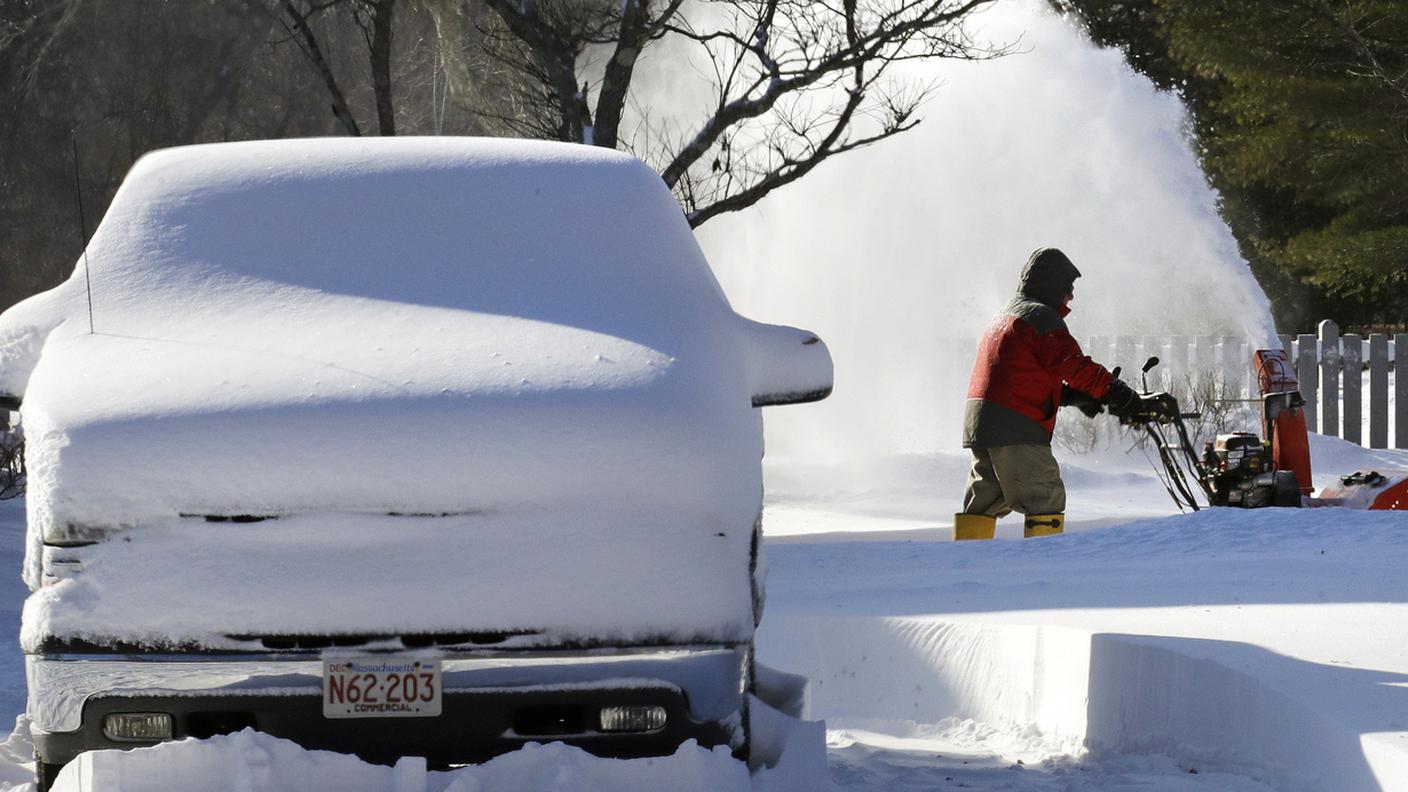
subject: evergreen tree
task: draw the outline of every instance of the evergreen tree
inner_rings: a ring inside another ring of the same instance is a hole
[[[1246,187],[1273,186],[1285,191],[1301,210],[1302,223],[1258,239],[1289,269],[1351,304],[1359,303],[1365,312],[1350,322],[1408,321],[1408,305],[1401,297],[1408,284],[1408,6],[1397,0],[1268,0],[1252,4],[1231,2],[1175,3],[1160,0],[1160,12],[1174,55],[1201,75],[1224,83],[1218,109],[1231,125],[1208,140],[1208,161],[1231,181]]]
[[[1193,114],[1204,168],[1224,199],[1223,212],[1277,309],[1283,329],[1304,328],[1320,314],[1333,314],[1344,324],[1357,327],[1408,323],[1408,302],[1400,298],[1408,284],[1408,5],[1398,0],[1288,0],[1125,3],[1112,0],[1052,0],[1059,9],[1080,13],[1097,43],[1118,45],[1133,65],[1162,87],[1179,90]],[[1288,282],[1288,276],[1314,287],[1319,297]]]

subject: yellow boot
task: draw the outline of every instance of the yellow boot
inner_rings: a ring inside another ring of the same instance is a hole
[[[996,521],[995,517],[977,514],[955,514],[954,521],[953,537],[955,541],[970,540],[990,540],[994,538]]]
[[[1064,514],[1055,514],[1053,515],[1026,515],[1024,526],[1024,538],[1030,538],[1057,535],[1063,533],[1064,523]]]

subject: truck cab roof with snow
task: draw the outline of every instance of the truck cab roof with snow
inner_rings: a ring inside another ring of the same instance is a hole
[[[40,585],[46,548],[125,538],[78,549],[89,571],[39,592],[26,610],[26,639],[56,634],[101,638],[108,628],[151,642],[207,641],[211,634],[355,630],[534,629],[545,633],[708,634],[749,632],[747,585],[722,582],[718,571],[745,550],[759,506],[761,439],[756,405],[818,398],[830,388],[830,357],[808,332],[750,322],[731,311],[672,196],[650,168],[623,154],[582,146],[497,140],[435,139],[330,139],[204,145],[158,151],[135,164],[70,280],[0,315],[0,391],[22,397],[30,478],[30,584]],[[440,588],[418,599],[406,582],[429,570],[460,579],[448,593],[459,604],[522,580],[521,557],[537,553],[553,590],[587,592],[561,613],[518,600],[469,614]],[[359,599],[401,601],[386,614],[345,612],[334,605],[271,611],[249,604],[347,593],[327,583],[359,552],[386,568],[358,580]],[[143,610],[210,574],[232,586],[181,625],[166,608],[146,619]],[[272,569],[250,570],[231,552],[260,532],[210,521],[266,519],[265,541],[283,542]],[[84,607],[73,607],[103,567],[123,571]],[[650,594],[663,585],[696,604],[677,610]],[[648,561],[673,556],[697,561],[682,565]],[[581,570],[602,563],[597,581]]]

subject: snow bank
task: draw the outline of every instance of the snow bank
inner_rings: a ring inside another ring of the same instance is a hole
[[[777,625],[781,631],[812,640],[802,651],[817,651],[808,672],[816,674],[816,706],[833,726],[916,738],[964,720],[970,742],[1031,763],[1058,756],[1164,753],[1186,767],[1206,768],[1252,776],[1283,790],[1397,790],[1408,775],[1408,733],[1392,714],[1403,702],[1376,704],[1377,684],[1402,682],[1403,673],[1368,674],[1360,684],[1274,653],[1240,643],[1100,632],[1037,624],[1000,624],[915,617],[834,619],[818,618]],[[1354,701],[1335,706],[1326,694],[1349,695]],[[1277,673],[1281,664],[1303,665],[1290,675]]]
[[[756,767],[752,788],[758,792],[820,792],[831,787],[827,774],[826,751],[826,726],[824,722],[800,720],[777,710],[755,697],[750,708],[752,739],[752,762]]]
[[[605,760],[561,744],[533,744],[480,765],[444,772],[428,772],[423,759],[405,758],[394,767],[369,765],[351,756],[319,751],[305,751],[291,742],[248,730],[203,741],[187,740],[127,752],[101,751],[84,754],[61,773],[54,792],[101,790],[105,792],[134,792],[159,789],[174,792],[272,792],[295,789],[304,792],[482,792],[511,789],[527,792],[555,792],[561,790],[639,792],[667,789],[683,792],[725,792],[750,789],[747,767],[732,757],[726,747],[708,751],[689,741],[672,756],[641,760]]]
[[[14,790],[14,792],[28,792],[34,789],[33,758],[34,751],[30,733],[30,725],[26,716],[20,715],[16,717],[14,730],[0,745],[0,790]]]
[[[804,663],[796,668],[812,678],[813,708],[837,728],[884,724],[938,724],[955,717],[1026,731],[1027,743],[1019,755],[1028,759],[1078,752],[1084,738],[1086,681],[1089,664],[1089,634],[1079,630],[1035,625],[993,625],[901,617],[794,617],[789,615],[768,624],[760,650],[770,658]],[[773,642],[785,635],[786,647]]]
[[[951,718],[970,719],[995,731],[1007,755],[1036,760],[1052,755],[1159,752],[1187,766],[1243,773],[1286,790],[1408,790],[1408,700],[1400,694],[1408,678],[1408,590],[1400,571],[1408,559],[1408,523],[1402,514],[1325,509],[1218,510],[1039,541],[959,544],[944,543],[849,542],[843,545],[791,543],[771,547],[771,612],[759,639],[760,658],[811,676],[813,712],[835,727],[912,734]]]

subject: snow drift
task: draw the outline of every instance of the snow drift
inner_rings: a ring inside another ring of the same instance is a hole
[[[1164,754],[1185,768],[1249,775],[1278,790],[1408,790],[1408,731],[1403,720],[1408,592],[1398,571],[1408,554],[1408,524],[1400,513],[1333,509],[1220,509],[1074,532],[1052,541],[1007,540],[1008,532],[978,548],[936,540],[938,531],[876,532],[870,542],[855,534],[839,542],[799,534],[772,548],[771,617],[759,636],[759,658],[807,675],[812,681],[812,712],[834,728],[922,738],[957,718],[993,732],[989,747],[1007,741],[1006,755],[1033,761],[1068,754],[1096,763],[1114,754]],[[1126,472],[1116,493],[1079,484],[1073,503],[1168,498],[1150,476],[1139,482]],[[1405,452],[1357,449],[1320,437],[1313,450],[1348,459],[1404,457]],[[1103,511],[1088,503],[1083,514]]]

